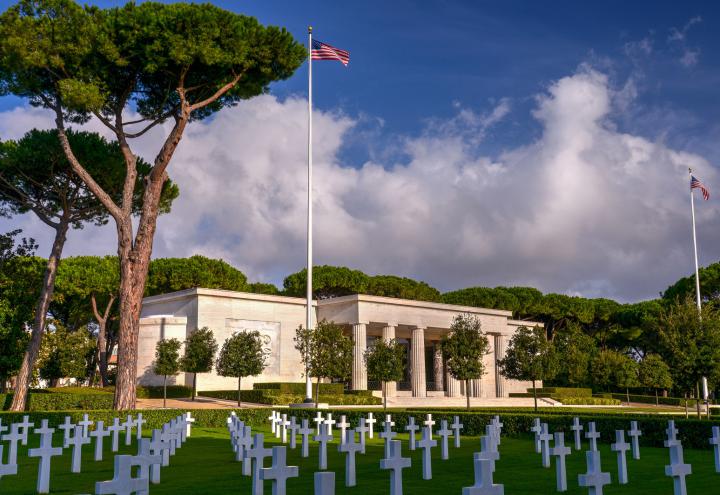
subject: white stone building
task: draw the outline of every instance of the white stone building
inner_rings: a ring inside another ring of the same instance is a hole
[[[438,344],[442,336],[447,333],[454,317],[461,314],[470,314],[478,317],[490,343],[490,353],[485,356],[486,374],[480,379],[472,381],[469,392],[472,397],[494,398],[505,397],[511,392],[524,392],[530,383],[506,380],[497,371],[495,362],[502,357],[508,341],[519,326],[535,326],[534,322],[512,320],[509,311],[364,295],[352,295],[313,302],[317,321],[324,319],[342,325],[354,342],[354,358],[351,389],[376,389],[378,384],[369,383],[363,360],[363,353],[374,338],[395,338],[408,347],[406,380],[388,386],[388,395],[421,397],[440,396],[457,397],[465,394],[465,386],[449,376],[444,367]],[[268,356],[268,366],[260,376],[243,380],[243,388],[251,388],[253,382],[302,382],[303,364],[293,342],[296,329],[305,322],[306,299],[199,288],[144,298],[140,325],[138,366],[139,384],[160,386],[163,378],[152,374],[155,345],[159,339],[175,337],[182,341],[193,329],[207,327],[213,330],[219,345],[236,331],[259,330],[265,340]],[[214,373],[198,374],[198,390],[235,389],[237,379],[220,377]],[[176,377],[176,384],[191,383],[191,375]]]

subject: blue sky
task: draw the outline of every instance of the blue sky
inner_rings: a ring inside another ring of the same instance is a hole
[[[214,1],[219,6],[257,17],[262,23],[285,26],[304,44],[311,23],[316,38],[351,52],[350,67],[327,61],[314,63],[314,103],[322,119],[315,136],[328,142],[315,159],[328,163],[328,204],[326,225],[322,223],[323,205],[319,206],[317,261],[349,265],[371,272],[395,273],[425,280],[443,290],[472,285],[530,284],[545,290],[629,300],[653,296],[692,268],[687,242],[687,199],[681,171],[685,163],[698,163],[706,181],[720,193],[720,183],[713,183],[720,158],[720,97],[720,5],[715,2],[550,2],[404,1],[380,2]],[[230,234],[210,211],[198,218],[193,230],[209,242],[181,245],[160,235],[154,251],[157,256],[200,253],[225,257],[257,279],[279,283],[283,275],[302,267],[302,225],[284,230],[270,220],[275,203],[256,214],[271,226],[249,219]],[[288,132],[301,141],[283,158],[302,167],[301,133],[286,123],[301,122],[302,102],[307,90],[307,67],[302,67],[290,80],[272,86],[271,94],[238,110],[247,119],[265,123],[264,111],[278,112],[287,122],[269,122],[266,133]],[[442,174],[428,179],[433,164],[448,158],[448,182],[478,181],[475,193],[449,189],[454,199],[418,197],[434,190],[421,184],[442,181]],[[701,259],[704,265],[720,258],[715,206],[701,215]],[[558,204],[566,200],[572,211],[579,198],[564,198],[567,187],[589,187],[600,191],[584,217],[567,220]],[[268,230],[266,242],[288,242],[295,254],[255,255],[237,246]],[[334,234],[345,230],[373,236],[373,245],[387,243],[386,250],[350,249]],[[399,186],[382,194],[400,197],[389,209],[376,210],[368,203],[382,186],[395,181]],[[459,245],[468,253],[466,263],[447,263],[442,257]],[[428,222],[413,232],[401,222],[405,216],[419,215]],[[112,232],[103,231],[96,252],[112,252]],[[23,103],[11,97],[0,99],[0,112],[11,112]],[[252,148],[245,159],[254,171],[265,150]],[[586,145],[586,136],[566,129],[590,125],[593,145]],[[71,255],[87,251],[87,239],[69,245]],[[463,215],[462,234],[442,231]],[[42,240],[42,228],[28,220],[24,228]],[[558,238],[574,248],[567,251],[544,244]],[[522,243],[526,237],[529,245],[510,253],[503,242]],[[21,130],[0,122],[0,138]],[[449,242],[427,242],[428,227]],[[180,228],[170,217],[159,222],[168,230]],[[636,166],[638,148],[645,156],[640,173]],[[225,130],[246,124],[222,120]],[[638,221],[649,231],[635,238]],[[105,7],[123,2],[97,1],[92,3]],[[407,194],[415,194],[413,210],[407,205]],[[380,184],[371,181],[379,174],[386,174]],[[600,226],[598,215],[612,219]],[[198,141],[192,153],[207,145]],[[595,249],[594,257],[579,255]],[[599,97],[601,109],[591,109]],[[633,259],[632,270],[622,264]],[[377,217],[390,218],[383,226]],[[193,209],[202,209],[194,197]],[[564,179],[546,182],[553,175]],[[3,9],[12,3],[0,0]]]

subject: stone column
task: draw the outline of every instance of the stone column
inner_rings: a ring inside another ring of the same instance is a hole
[[[494,335],[494,347],[495,369],[495,377],[496,393],[496,397],[505,397],[504,384],[504,378],[501,374],[498,366],[497,365],[497,361],[505,357],[505,346],[504,339],[502,335]]]
[[[446,375],[446,389],[445,389],[447,397],[457,397],[461,396],[461,382],[455,379],[448,373]]]
[[[474,379],[470,380],[470,385],[472,393],[471,392],[471,397],[482,397],[482,380],[481,378],[479,379]]]
[[[426,397],[425,361],[424,328],[417,327],[412,330],[411,347],[411,388],[413,397]]]
[[[353,390],[367,390],[367,373],[364,360],[364,356],[366,348],[366,323],[357,323],[352,325],[353,351],[353,360],[351,384]]]
[[[435,342],[434,347],[433,363],[433,367],[435,387],[435,391],[443,391],[444,389],[443,383],[444,369],[444,363],[442,353],[439,342]]]
[[[382,331],[382,338],[387,342],[396,338],[396,326],[392,325],[386,325]],[[396,397],[397,383],[395,382],[387,382],[385,385],[386,389],[386,393],[387,397]]]

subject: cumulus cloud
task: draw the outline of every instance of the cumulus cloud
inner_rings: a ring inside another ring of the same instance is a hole
[[[391,163],[374,160],[353,168],[340,160],[342,145],[353,137],[358,121],[340,113],[317,111],[314,117],[315,261],[319,263],[347,265],[373,273],[392,273],[421,279],[444,290],[476,285],[532,285],[544,290],[628,300],[654,296],[675,279],[691,271],[688,165],[710,186],[718,182],[718,173],[700,156],[671,149],[662,143],[618,131],[612,117],[634,93],[613,88],[604,74],[585,67],[553,83],[537,99],[533,117],[543,126],[540,137],[494,156],[484,155],[482,141],[489,128],[507,115],[511,103],[503,99],[486,112],[472,112],[461,107],[453,119],[432,122],[424,132],[402,139],[403,160]],[[306,101],[295,97],[281,101],[267,94],[220,113],[212,120],[190,125],[169,170],[182,192],[171,213],[159,219],[154,256],[185,256],[197,253],[223,258],[244,270],[254,280],[280,282],[283,276],[303,267],[305,254],[306,144]],[[718,259],[718,207],[704,202],[697,207],[702,259],[708,262]],[[68,253],[113,252],[115,231],[110,227],[71,233]],[[140,154],[149,159],[166,129],[159,128],[135,145]],[[11,222],[43,241],[43,227],[28,216]],[[6,112],[0,119],[2,138],[19,133]],[[37,110],[13,109],[17,119],[32,119]]]

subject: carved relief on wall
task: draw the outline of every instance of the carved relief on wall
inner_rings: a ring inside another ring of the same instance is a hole
[[[263,348],[266,358],[266,367],[263,374],[276,375],[280,373],[280,358],[279,354],[280,322],[226,318],[225,322],[226,338],[239,332],[254,331],[259,331],[263,344]],[[218,339],[219,343],[222,341]]]

